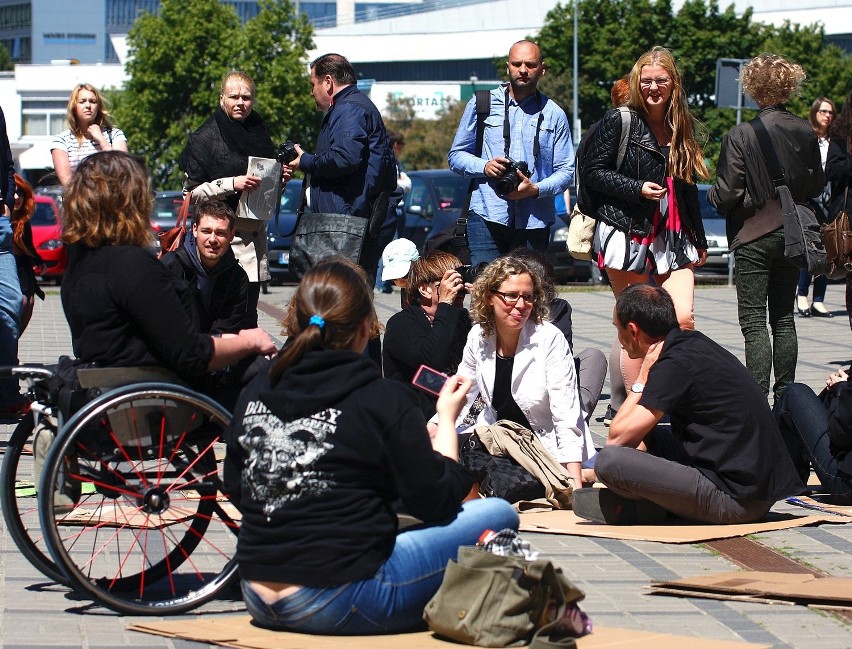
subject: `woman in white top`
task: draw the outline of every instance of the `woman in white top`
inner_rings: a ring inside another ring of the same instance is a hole
[[[832,313],[824,306],[824,298],[826,293],[828,278],[824,276],[818,276],[814,278],[804,269],[800,269],[797,293],[797,309],[801,317],[833,317]],[[829,144],[829,137],[828,132],[836,114],[835,104],[829,98],[821,96],[815,99],[809,112],[809,121],[818,139],[823,171],[825,169]],[[828,203],[830,199],[829,182],[823,193],[817,200],[821,203],[827,219]],[[813,278],[813,303],[808,305],[808,292]]]
[[[471,405],[479,394],[485,404],[475,424],[490,424],[502,419],[515,422],[533,431],[553,457],[567,469],[577,488],[581,487],[581,462],[594,455],[595,451],[579,400],[575,367],[567,341],[559,329],[546,320],[548,309],[540,280],[521,260],[508,256],[499,258],[488,265],[475,281],[472,290],[471,316],[475,323],[469,334],[458,374],[473,379],[474,384],[467,396],[467,406],[458,420],[463,421]]]
[[[127,138],[121,130],[113,126],[103,98],[95,87],[89,84],[78,84],[72,91],[67,105],[67,117],[70,128],[57,135],[51,144],[51,151],[55,170],[61,185],[67,185],[72,173],[83,159],[97,152],[112,150],[128,152]]]

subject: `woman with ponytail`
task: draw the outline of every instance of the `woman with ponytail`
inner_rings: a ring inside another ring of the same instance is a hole
[[[501,499],[479,499],[462,504],[473,480],[457,463],[458,449],[454,423],[472,382],[451,376],[437,402],[439,425],[431,440],[423,416],[409,387],[383,377],[374,363],[363,354],[370,338],[378,334],[378,323],[372,300],[372,291],[362,270],[348,261],[331,260],[319,264],[306,273],[291,301],[284,325],[290,341],[265,372],[255,378],[241,394],[229,432],[225,474],[226,490],[241,509],[242,519],[237,552],[244,598],[255,623],[266,628],[314,633],[349,635],[394,633],[423,627],[422,609],[439,587],[447,561],[456,557],[458,546],[474,544],[485,529],[517,528],[518,518],[511,506]],[[400,532],[393,505],[398,499],[423,525]]]

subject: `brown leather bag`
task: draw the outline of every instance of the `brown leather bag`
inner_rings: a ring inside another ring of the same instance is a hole
[[[852,232],[847,205],[849,187],[845,191],[843,208],[832,222],[821,226],[821,235],[825,248],[829,267],[826,276],[833,279],[844,278],[852,269]]]
[[[187,231],[186,223],[188,218],[189,210],[191,199],[191,192],[187,192],[177,218],[175,226],[165,232],[160,232],[158,235],[160,245],[160,249],[157,256],[159,260],[167,253],[177,251],[182,244],[184,236]]]

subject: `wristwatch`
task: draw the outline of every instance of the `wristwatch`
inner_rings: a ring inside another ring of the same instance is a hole
[[[637,382],[632,384],[631,388],[631,392],[641,394],[644,390],[645,384],[640,382]]]

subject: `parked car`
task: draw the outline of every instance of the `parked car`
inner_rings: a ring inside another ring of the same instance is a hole
[[[36,274],[44,280],[53,279],[59,284],[67,267],[67,251],[61,239],[62,232],[58,209],[54,200],[46,195],[34,195],[35,209],[31,219],[34,246],[44,261],[43,267],[35,267]]]
[[[275,217],[267,223],[268,257],[268,265],[272,284],[280,284],[286,281],[297,281],[297,277],[291,271],[289,262],[293,231],[295,227],[297,216],[296,212],[302,199],[302,180],[295,179],[288,182],[281,199],[280,213],[276,223]]]
[[[183,193],[179,190],[156,191],[150,217],[151,226],[156,239],[158,234],[166,232],[175,226],[183,201]]]
[[[399,223],[398,230],[399,236],[411,240],[423,252],[427,240],[435,236],[448,226],[456,222],[467,195],[467,191],[470,180],[455,173],[448,169],[436,169],[406,172],[412,183],[411,190],[405,194],[402,207],[398,212]]]
[[[707,200],[707,192],[711,186],[706,184],[698,184],[698,190],[701,213],[708,245],[708,256],[707,261],[703,267],[708,271],[718,273],[727,271],[730,257],[726,229],[726,221]]]

